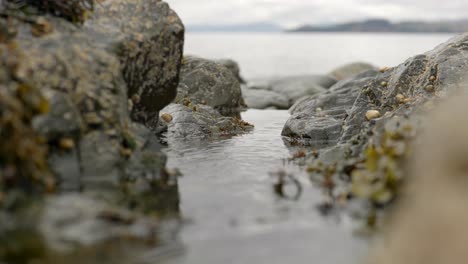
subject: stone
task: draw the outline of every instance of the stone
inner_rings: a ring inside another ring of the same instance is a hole
[[[255,89],[251,89],[244,86],[242,88],[242,93],[247,107],[257,109],[266,109],[272,107],[276,109],[289,109],[289,101],[281,94],[271,91],[267,90]]]
[[[163,109],[164,113],[169,113],[173,116],[173,120],[169,123],[167,123],[167,132],[164,134],[166,138],[175,139],[216,138],[222,136],[229,136],[247,132],[253,129],[253,126],[235,117],[224,117],[212,107],[204,105],[193,105],[190,107],[178,104],[172,104]]]
[[[240,84],[245,84],[246,82],[244,78],[242,77],[240,72],[241,72],[239,65],[237,62],[231,59],[221,59],[216,61],[217,62],[222,65],[223,65],[230,70],[237,79],[238,80]]]
[[[141,1],[133,0],[119,0],[115,1],[107,1],[97,4],[92,18],[85,21],[84,32],[92,37],[99,46],[116,54],[119,58],[124,79],[127,85],[129,99],[136,95],[141,99],[136,102],[132,111],[132,118],[152,128],[156,127],[159,110],[171,102],[176,96],[182,59],[184,40],[184,26],[177,15],[166,2],[158,0]]]
[[[339,67],[328,74],[339,80],[343,80],[354,76],[369,70],[379,70],[375,66],[368,63],[360,62],[353,62],[355,63],[350,63]],[[384,72],[388,69],[386,69],[382,71]]]
[[[274,92],[283,96],[288,102],[288,107],[292,106],[296,101],[305,96],[309,96],[321,93],[325,91],[337,82],[335,79],[331,77],[322,75],[304,75],[302,76],[293,76],[280,78],[276,78],[264,80],[256,80],[248,84],[248,88],[251,90],[266,90]]]
[[[217,62],[191,56],[186,56],[181,71],[177,97],[175,103],[183,103],[184,100],[188,100],[193,104],[205,104],[214,108],[224,115],[236,115],[244,108],[243,104],[242,93],[239,82],[230,70]]]
[[[351,109],[360,93],[361,89],[370,82],[373,78],[371,74],[367,73],[360,78],[351,79],[338,82],[327,91],[317,95],[303,98],[294,105],[290,110],[292,115],[285,125],[281,135],[298,140],[309,141],[310,143],[322,145],[322,144],[331,145],[335,144],[341,137],[349,110]],[[374,76],[379,72],[375,71]]]

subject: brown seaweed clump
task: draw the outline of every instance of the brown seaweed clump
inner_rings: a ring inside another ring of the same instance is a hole
[[[47,13],[51,14],[55,16],[62,17],[72,22],[77,23],[83,23],[86,19],[90,12],[94,11],[95,0],[7,0],[9,7],[12,7],[16,9],[24,9],[28,6],[36,7],[39,12]]]
[[[38,136],[31,126],[32,120],[35,116],[44,113],[48,111],[48,103],[38,90],[32,86],[21,81],[17,76],[16,72],[18,64],[21,59],[21,55],[14,40],[0,45],[0,155],[0,207],[4,207],[4,202],[8,197],[9,192],[13,190],[19,190],[29,193],[37,193],[45,191],[52,191],[55,184],[48,168],[47,157],[47,144],[42,138]]]

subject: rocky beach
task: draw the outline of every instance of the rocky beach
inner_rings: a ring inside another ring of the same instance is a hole
[[[458,175],[458,170],[436,170],[446,164],[463,170],[467,166],[463,159],[445,160],[437,151],[447,149],[463,156],[466,144],[444,143],[454,129],[457,142],[463,142],[464,116],[466,97],[458,96],[466,88],[468,67],[468,34],[461,34],[423,54],[417,54],[393,68],[362,62],[349,63],[329,72],[247,79],[242,74],[242,67],[227,54],[222,58],[210,59],[184,53],[185,26],[182,19],[166,2],[159,0],[72,0],[6,1],[0,3],[0,264],[33,263],[307,263],[319,256],[318,263],[366,263],[369,248],[377,248],[373,240],[388,237],[393,243],[389,250],[372,254],[372,263],[385,264],[394,257],[401,263],[428,253],[425,248],[409,253],[398,246],[401,240],[419,244],[424,231],[445,227],[436,221],[425,224],[423,216],[438,220],[426,203],[440,187],[456,206],[452,211],[442,202],[433,202],[437,209],[455,218],[468,215],[459,203],[462,196],[451,180],[466,184],[458,178],[449,176],[447,182],[438,182],[438,174]],[[443,256],[445,261],[459,260],[460,253],[448,250]],[[411,228],[418,228],[419,236],[407,236]],[[420,257],[419,263],[436,263]],[[430,171],[424,164],[435,164]],[[461,231],[458,242],[466,238]],[[448,238],[444,243],[456,243]]]

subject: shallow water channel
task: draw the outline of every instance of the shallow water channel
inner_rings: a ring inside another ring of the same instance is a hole
[[[341,264],[360,263],[366,250],[366,242],[353,234],[354,224],[346,217],[323,217],[315,207],[322,201],[321,191],[313,186],[297,166],[284,161],[292,155],[281,139],[281,130],[289,115],[287,111],[269,110],[249,110],[243,114],[243,119],[255,125],[255,130],[250,133],[226,139],[199,142],[187,141],[170,142],[167,152],[169,159],[168,167],[179,168],[184,176],[179,179],[180,209],[185,223],[178,234],[181,250],[165,259],[164,263],[216,264],[245,263],[267,264],[284,263],[326,263]],[[298,201],[280,199],[273,191],[274,178],[269,174],[283,169],[295,174],[304,186],[302,195]]]

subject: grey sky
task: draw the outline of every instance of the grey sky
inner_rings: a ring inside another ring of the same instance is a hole
[[[166,0],[181,17],[187,25],[204,24],[231,24],[257,22],[270,22],[279,24],[283,26],[294,26],[306,23],[318,24],[342,22],[367,18],[386,18],[393,21],[410,20],[431,20],[468,18],[468,0]]]

